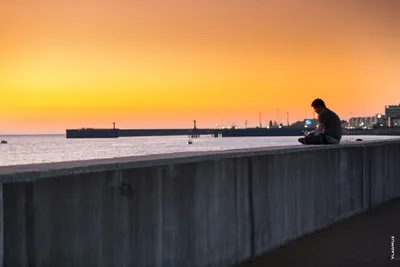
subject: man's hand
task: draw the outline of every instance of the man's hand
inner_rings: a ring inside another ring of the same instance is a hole
[[[314,130],[310,131],[303,131],[305,135],[306,136],[315,134],[316,131]]]

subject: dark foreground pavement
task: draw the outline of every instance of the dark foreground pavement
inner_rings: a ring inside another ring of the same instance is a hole
[[[268,267],[283,266],[330,267],[343,266],[356,267],[360,266],[371,267],[400,266],[400,198],[398,199],[384,203],[377,207],[365,213],[357,215],[314,233],[288,243],[288,244],[272,251],[259,258],[236,267]],[[392,252],[392,238],[394,235],[394,249],[396,260],[391,260]]]

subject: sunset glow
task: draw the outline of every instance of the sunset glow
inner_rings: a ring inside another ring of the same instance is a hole
[[[279,109],[279,121],[285,123],[287,111],[291,122],[312,116],[311,101],[319,96],[345,120],[350,116],[369,116],[383,111],[384,105],[400,103],[400,1],[334,1],[330,4],[315,4],[319,1],[274,1],[158,0],[150,1],[72,0],[66,1],[4,0],[0,4],[0,133],[63,133],[66,128],[97,127],[111,127],[114,120],[119,128],[190,128],[195,118],[199,127],[213,127],[217,124],[229,125],[233,122],[242,127],[247,119],[249,126],[258,124],[258,113],[262,112],[263,121],[275,120]]]

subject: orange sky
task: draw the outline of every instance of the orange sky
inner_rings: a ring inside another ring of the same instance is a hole
[[[263,121],[275,120],[279,109],[279,121],[285,123],[287,111],[291,122],[313,116],[310,104],[315,97],[320,97],[345,120],[350,116],[368,116],[383,111],[384,105],[400,103],[400,0],[360,1],[319,1],[215,0],[192,1],[188,0],[95,0],[44,1],[38,0],[1,0],[0,5],[0,133],[63,133],[66,128],[95,127],[111,127],[114,120],[119,128],[187,128],[192,126],[192,120],[196,118],[199,127],[213,127],[216,123],[230,125],[233,121],[241,127],[247,119],[250,126],[258,124],[258,113],[262,112]]]

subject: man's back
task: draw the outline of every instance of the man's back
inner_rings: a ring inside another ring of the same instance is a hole
[[[325,132],[326,134],[340,141],[342,136],[342,128],[341,121],[338,115],[334,112],[327,108],[321,112],[318,117],[319,123],[324,125]]]

